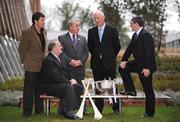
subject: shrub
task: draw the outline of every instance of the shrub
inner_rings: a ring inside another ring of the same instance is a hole
[[[9,81],[7,81],[4,83],[0,84],[0,90],[11,90],[9,89],[14,90],[18,90],[22,91],[23,89],[24,81],[23,83],[24,79],[20,77],[18,77]]]

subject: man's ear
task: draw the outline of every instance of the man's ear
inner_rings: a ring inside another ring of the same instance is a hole
[[[35,24],[39,21],[35,20],[34,20]]]

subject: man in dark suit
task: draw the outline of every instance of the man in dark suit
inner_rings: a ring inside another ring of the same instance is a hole
[[[45,57],[47,49],[47,42],[46,33],[44,29],[45,20],[45,16],[41,12],[37,12],[32,15],[32,23],[34,24],[22,32],[22,37],[21,35],[19,47],[18,49],[22,65],[23,64],[24,64],[25,76],[24,86],[23,95],[23,116],[29,116],[32,114],[33,102],[33,96],[35,99],[35,112],[36,114],[44,112],[43,111],[43,106],[42,101],[39,97],[41,93],[42,95],[43,90],[41,87],[41,78],[40,80],[41,69],[42,63]]]
[[[66,117],[70,119],[80,119],[73,113],[73,109],[77,108],[78,107],[76,99],[77,95],[79,98],[80,96],[83,92],[83,88],[82,86],[78,84],[76,80],[70,80],[68,75],[69,75],[67,71],[66,70],[66,63],[64,60],[63,54],[62,51],[62,47],[59,41],[57,40],[51,40],[48,47],[49,53],[45,59],[43,66],[44,80],[46,85],[45,86],[47,94],[58,97],[61,99],[65,100],[65,105],[64,110],[62,114]]]
[[[116,58],[119,52],[120,48],[120,43],[117,30],[109,25],[105,23],[105,17],[103,12],[98,10],[93,14],[96,24],[96,26],[88,30],[88,47],[91,54],[91,68],[93,72],[93,76],[95,81],[97,81],[111,78],[113,80],[115,77],[116,79]],[[102,113],[103,109],[104,103],[103,99],[95,99],[95,103],[100,112]],[[114,112],[119,112],[119,108],[118,101],[117,103],[113,103],[113,108]],[[97,90],[96,93],[97,94],[98,94]]]
[[[119,67],[119,71],[122,77],[124,85],[125,91],[125,92],[121,94],[128,95],[136,96],[136,92],[132,79],[130,75],[131,72],[135,72],[138,73],[143,89],[145,93],[146,99],[145,112],[143,116],[146,117],[153,117],[153,116],[155,112],[155,97],[153,88],[152,83],[152,75],[154,71],[156,71],[155,53],[154,48],[153,39],[150,33],[145,30],[144,27],[144,22],[142,18],[140,17],[133,17],[130,22],[132,30],[136,32],[132,35],[132,39],[125,52],[122,58],[122,60]],[[132,61],[128,61],[128,59],[132,53],[134,60]]]

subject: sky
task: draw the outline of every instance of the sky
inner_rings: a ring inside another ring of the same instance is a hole
[[[178,13],[176,11],[174,6],[170,4],[169,4],[167,9],[168,17],[166,22],[165,23],[164,31],[165,30],[169,31],[167,32],[169,33],[173,33],[180,32],[180,22],[178,20]],[[98,5],[99,4],[95,4],[94,1],[94,0],[68,0],[71,2],[71,1],[73,2],[74,1],[74,5],[75,3],[79,3],[80,7],[86,8],[90,6],[90,9],[93,11],[97,9]],[[54,8],[57,4],[61,4],[63,0],[50,0],[52,1],[46,0],[41,0],[42,7],[43,6],[44,6],[48,8]],[[131,15],[127,18],[127,21],[129,21],[128,19],[132,18],[130,17]],[[128,24],[125,25],[128,26]]]

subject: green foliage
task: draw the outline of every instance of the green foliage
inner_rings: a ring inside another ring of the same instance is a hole
[[[103,113],[103,117],[100,121],[99,119],[98,122],[179,122],[180,118],[179,114],[180,106],[176,106],[160,107],[156,107],[156,113],[154,118],[140,118],[140,114],[141,116],[144,112],[144,106],[140,106],[136,107],[137,106],[129,107],[124,107],[123,105],[122,113],[122,117],[116,114],[113,114],[112,110],[110,106],[109,107],[105,106],[104,109]],[[69,122],[71,121],[61,116],[57,116],[56,113],[57,108],[53,108],[51,111],[51,113],[49,116],[43,115],[33,115],[30,117],[26,118],[22,117],[22,108],[13,107],[9,106],[2,106],[4,107],[0,107],[0,121],[3,122]],[[90,114],[91,115],[84,115],[82,122],[93,122],[98,120],[94,120],[93,115],[92,107],[87,107]],[[80,120],[76,121],[78,122]]]
[[[169,89],[173,90],[174,91],[180,91],[180,75],[178,73],[174,74],[158,74],[158,73],[154,75],[153,84],[153,85],[155,89],[155,90],[159,91],[157,90],[163,91]]]
[[[169,89],[176,91],[179,91],[180,89],[180,57],[159,57],[157,60],[157,66],[158,70],[154,73],[153,78],[153,85],[155,90],[158,91],[163,91]],[[134,82],[135,88],[138,90],[143,90],[140,82],[139,77],[137,74],[133,73],[132,76],[132,78]],[[122,85],[119,86],[120,91],[124,90],[124,86]],[[119,65],[119,63],[121,59],[121,57],[118,57],[117,61]],[[120,77],[119,72],[117,76]]]
[[[164,58],[159,58],[157,59],[157,63],[158,71],[161,72],[167,72],[173,73],[177,72],[175,73],[179,72],[180,74],[180,57],[162,57]]]
[[[161,58],[161,57],[157,59],[157,63],[158,71],[154,73],[153,78],[153,83],[154,89],[158,91],[159,90],[163,90],[170,89],[176,91],[180,90],[180,57],[165,57]],[[17,78],[15,79],[14,79],[5,83],[0,84],[0,90],[7,90],[11,89],[12,90],[22,90],[24,82],[23,84],[24,79],[22,78]],[[132,76],[135,86],[137,90],[142,90],[142,87],[137,74],[132,74]],[[88,78],[89,78],[93,77],[92,73],[93,72],[89,71],[90,69],[90,59],[89,57],[86,63],[86,70],[88,70],[85,77]],[[117,60],[117,64],[119,64],[121,59],[121,56],[118,56]],[[123,85],[120,85],[120,91],[124,89]],[[121,77],[120,76],[117,70],[117,77]]]
[[[159,91],[163,91],[169,89],[173,90],[174,91],[179,91],[180,89],[180,75],[178,74],[174,75],[170,74],[161,74],[155,73],[153,76],[153,84],[154,90]],[[137,74],[133,74],[132,76],[132,80],[133,79],[136,90],[138,90],[142,91],[143,89],[139,79],[139,76]],[[123,91],[124,88],[123,85],[120,85],[120,91]]]
[[[22,78],[18,77],[9,81],[7,81],[4,83],[0,84],[0,90],[20,90],[20,92],[23,88],[24,82],[23,83],[24,79]]]

